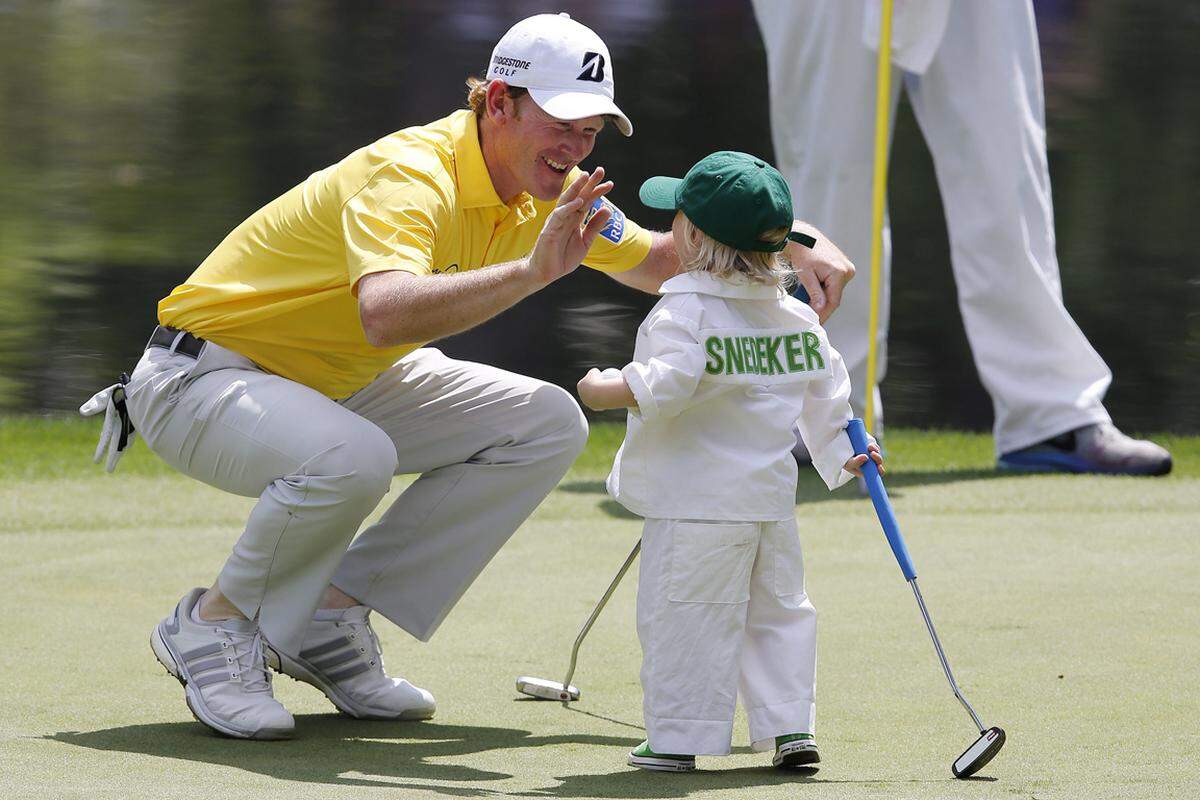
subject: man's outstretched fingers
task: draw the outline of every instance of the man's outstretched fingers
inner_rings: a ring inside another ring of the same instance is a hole
[[[587,214],[590,209],[597,199],[608,193],[612,189],[613,185],[611,181],[605,182],[601,182],[603,175],[603,168],[598,167],[592,174],[588,181],[581,190],[580,195],[584,200],[583,214]]]
[[[588,198],[597,186],[603,179],[605,173],[603,167],[598,167],[590,173],[583,172],[574,180],[560,196],[558,204],[560,206],[578,197]]]
[[[606,205],[602,205],[587,223],[582,232],[582,238],[585,248],[590,249],[594,240],[610,219],[612,214],[611,209]]]
[[[579,223],[579,215],[586,206],[584,197],[577,197],[565,202],[560,199],[560,203],[548,217],[542,232],[555,231],[572,224],[578,227]]]
[[[591,176],[587,172],[582,172],[562,193],[559,198],[557,204],[560,208],[580,196],[583,191],[585,184],[589,181]]]
[[[585,186],[585,191],[590,192],[594,191],[597,186],[603,182],[606,173],[602,166],[597,166],[591,173]]]
[[[593,190],[591,194],[592,202],[601,197],[609,193],[613,189],[614,185],[612,181],[607,181],[597,185]]]
[[[585,203],[581,210],[581,215],[579,221],[581,225],[593,206],[596,204],[597,200],[609,192],[613,187],[613,183],[610,181],[598,185],[588,194],[584,196]],[[603,206],[597,210],[597,213],[607,207]]]

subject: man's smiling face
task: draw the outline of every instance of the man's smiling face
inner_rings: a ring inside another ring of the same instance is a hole
[[[560,120],[546,113],[526,94],[514,100],[506,97],[510,112],[505,115],[504,124],[497,129],[496,150],[500,162],[493,177],[497,192],[506,202],[524,190],[539,200],[553,200],[559,198],[566,175],[592,152],[596,137],[605,124],[602,116],[594,116],[576,120]]]

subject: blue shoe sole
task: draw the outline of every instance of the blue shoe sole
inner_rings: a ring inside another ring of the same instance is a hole
[[[1022,472],[1065,472],[1074,473],[1103,472],[1084,460],[1067,453],[1043,452],[1033,453],[1017,452],[1001,456],[996,463],[999,469]]]
[[[1018,452],[1000,456],[997,461],[997,468],[1004,471],[1038,473],[1053,472],[1079,474],[1094,474],[1148,476],[1166,475],[1171,471],[1172,463],[1170,459],[1157,467],[1139,470],[1098,467],[1092,463],[1071,454],[1047,451],[1037,452]]]

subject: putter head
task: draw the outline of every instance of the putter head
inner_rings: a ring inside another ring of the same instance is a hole
[[[1005,743],[1006,735],[1002,728],[992,727],[983,732],[977,740],[952,763],[952,773],[957,778],[963,779],[972,776],[990,761],[999,751]]]
[[[518,692],[538,699],[551,700],[564,702],[578,701],[580,694],[578,688],[573,685],[565,685],[560,682],[526,676],[520,676],[516,682],[516,688]]]

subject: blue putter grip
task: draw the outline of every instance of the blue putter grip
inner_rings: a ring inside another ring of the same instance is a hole
[[[911,580],[916,577],[915,569],[900,530],[899,525],[876,464],[869,457],[862,469],[867,488],[881,525],[894,555],[906,580]],[[861,419],[855,418],[849,421],[846,430],[856,455],[868,454],[868,439],[864,423]]]

